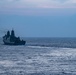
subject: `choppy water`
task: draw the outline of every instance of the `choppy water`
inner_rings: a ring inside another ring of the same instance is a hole
[[[27,42],[28,43],[24,46],[9,46],[3,45],[3,43],[1,40],[0,45],[0,75],[76,75],[76,39],[74,38],[48,38],[44,39],[46,38],[26,38]]]

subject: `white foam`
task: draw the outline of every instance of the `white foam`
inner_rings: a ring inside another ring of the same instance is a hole
[[[55,47],[47,47],[43,46],[45,47],[41,46],[26,46],[29,48],[34,48],[43,49],[47,49],[51,48],[50,49]]]
[[[4,66],[5,67],[12,67],[16,65],[13,61],[7,60],[2,60],[4,61],[0,61],[0,65]]]

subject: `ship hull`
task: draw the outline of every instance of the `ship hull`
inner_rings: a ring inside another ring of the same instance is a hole
[[[5,45],[25,45],[26,41],[21,41],[19,42],[4,42]]]

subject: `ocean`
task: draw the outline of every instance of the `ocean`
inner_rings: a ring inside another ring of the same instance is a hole
[[[76,38],[24,38],[22,39],[26,40],[26,45],[20,46],[12,46],[4,45],[2,41],[2,39],[0,39],[0,75],[76,75]]]

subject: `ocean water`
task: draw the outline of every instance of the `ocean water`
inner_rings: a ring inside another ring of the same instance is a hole
[[[0,75],[76,75],[76,38],[24,38],[26,41],[27,42],[26,45],[22,46],[11,46],[3,45],[2,39],[0,39]]]

